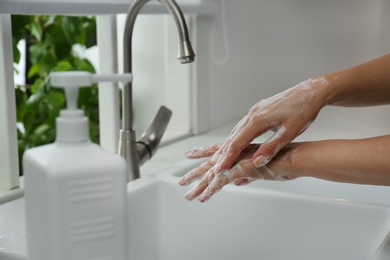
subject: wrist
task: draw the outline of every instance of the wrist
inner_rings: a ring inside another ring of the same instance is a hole
[[[273,172],[277,172],[280,179],[289,180],[295,179],[299,177],[303,177],[299,168],[296,163],[296,157],[295,153],[299,150],[297,149],[304,143],[290,143],[285,147],[281,150],[279,152],[266,166],[272,170]]]
[[[304,177],[310,177],[307,173],[307,169],[310,169],[310,162],[306,159],[304,158],[308,155],[305,155],[306,151],[306,146],[310,146],[310,142],[302,142],[298,143],[294,143],[288,146],[289,159],[287,161],[289,169],[291,173],[291,175],[295,176],[295,178]]]
[[[315,92],[314,101],[319,105],[320,109],[330,104],[332,104],[339,94],[338,93],[338,86],[340,82],[340,77],[335,74],[332,73],[328,74],[312,78],[310,78],[311,83],[311,89]]]

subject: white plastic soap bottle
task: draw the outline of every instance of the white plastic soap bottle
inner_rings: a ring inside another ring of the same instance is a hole
[[[28,150],[24,155],[23,162],[25,183],[27,254],[29,260],[127,260],[126,197],[126,162],[119,156],[108,152],[97,145],[90,142],[89,133],[89,122],[83,111],[76,108],[79,86],[91,85],[83,81],[85,74],[77,72],[68,72],[60,74],[52,73],[51,78],[52,85],[64,87],[67,99],[67,109],[62,110],[56,121],[56,139],[55,143]]]

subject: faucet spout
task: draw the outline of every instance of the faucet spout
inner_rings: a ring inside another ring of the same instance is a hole
[[[195,58],[195,55],[190,42],[188,41],[183,41],[179,43],[179,53],[178,58],[181,62],[183,64],[194,62]]]
[[[144,135],[141,138],[141,142],[137,144],[135,137],[135,132],[132,125],[133,118],[132,99],[132,81],[123,86],[122,97],[122,128],[120,134],[119,150],[118,153],[124,157],[127,163],[128,177],[128,181],[136,179],[140,177],[139,166],[150,157],[145,155],[145,151],[152,146],[152,151],[149,156],[153,155],[165,129],[170,117],[170,113],[162,111],[155,118],[164,120],[155,120],[151,128],[144,133],[158,133],[158,138],[152,140],[150,136]],[[179,51],[178,58],[182,64],[195,61],[195,55],[190,40],[187,25],[182,11],[174,0],[158,0],[167,8],[174,19],[177,27],[179,39]],[[152,0],[134,0],[128,11],[124,33],[124,73],[132,73],[132,38],[135,21],[140,11],[145,4]],[[148,147],[141,145],[145,140],[150,143]],[[156,131],[157,127],[162,130]],[[166,116],[159,116],[161,113]]]
[[[177,3],[173,0],[157,0],[160,2],[168,9],[175,21],[177,28],[179,40],[179,44],[178,59],[183,63],[187,63],[195,61],[195,54],[192,48],[189,36],[188,28],[183,14],[180,8]],[[138,15],[140,11],[145,4],[152,0],[134,0],[128,11],[124,34],[124,54],[125,58],[124,63],[124,72],[132,72],[132,36],[135,22]]]

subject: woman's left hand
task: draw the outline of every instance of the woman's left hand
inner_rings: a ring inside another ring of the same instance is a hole
[[[201,202],[205,202],[226,185],[232,182],[236,185],[244,185],[258,179],[269,180],[276,180],[281,181],[290,180],[296,178],[290,173],[291,166],[290,162],[291,154],[297,144],[292,144],[287,146],[278,153],[267,165],[257,168],[253,164],[252,159],[260,144],[250,144],[241,152],[239,157],[233,167],[220,173],[213,173],[210,169],[214,166],[218,159],[218,154],[215,153],[220,149],[220,145],[213,145],[205,147],[193,149],[185,153],[188,158],[193,159],[211,157],[210,159],[188,173],[180,179],[179,184],[183,186],[189,185],[194,181],[200,179],[200,182],[189,191],[184,197],[188,200],[192,200],[196,198]]]

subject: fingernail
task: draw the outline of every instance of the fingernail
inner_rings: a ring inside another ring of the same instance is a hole
[[[178,181],[179,185],[183,186],[187,185],[186,179],[187,178],[183,177]]]
[[[194,199],[193,195],[188,192],[185,196],[185,199],[189,201],[192,201]]]
[[[208,201],[211,197],[211,195],[209,194],[203,194],[199,196],[198,199],[199,201],[203,203],[204,202]]]
[[[197,148],[193,148],[189,150],[184,153],[184,155],[188,157],[194,154],[195,153],[196,153],[200,150]]]
[[[271,159],[271,157],[267,155],[260,155],[253,159],[253,162],[254,166],[258,168],[267,164]]]
[[[186,186],[190,184],[191,182],[187,177],[186,175],[184,176],[180,179],[178,183],[183,186]]]
[[[201,157],[203,153],[204,153],[207,148],[208,147],[195,147],[197,148],[193,148],[189,150],[184,153],[185,156],[191,159],[192,158],[194,158]]]
[[[248,182],[248,180],[246,179],[236,179],[238,180],[234,180],[234,184],[237,186],[240,186]]]
[[[241,180],[235,180],[234,183],[234,185],[239,186],[244,182]]]
[[[195,197],[195,195],[194,195],[197,188],[196,186],[194,187],[188,191],[185,195],[185,199],[190,200],[188,201],[192,201]]]
[[[198,198],[198,201],[203,202],[201,203],[208,201],[214,194],[215,193],[210,190],[210,187],[207,187]]]

